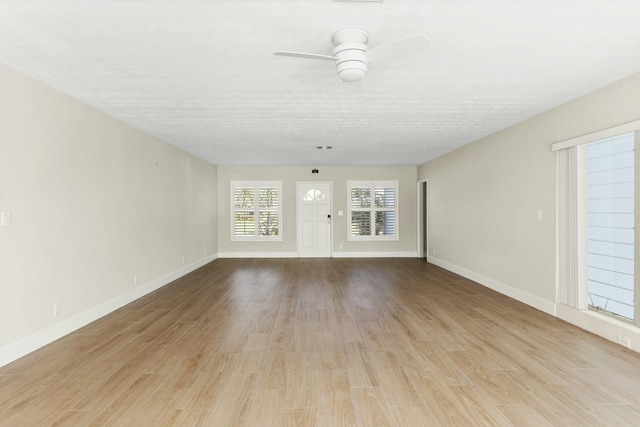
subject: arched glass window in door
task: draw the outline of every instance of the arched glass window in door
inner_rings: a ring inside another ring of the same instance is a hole
[[[322,201],[326,200],[326,195],[322,190],[316,189],[312,189],[307,191],[303,197],[304,202],[305,201]]]

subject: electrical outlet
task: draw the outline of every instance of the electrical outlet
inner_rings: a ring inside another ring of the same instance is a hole
[[[631,348],[631,341],[629,338],[622,336],[618,336],[617,339],[618,344],[628,348]]]
[[[56,317],[60,316],[61,314],[61,304],[59,303],[55,303],[53,307],[53,316]]]
[[[134,284],[137,284],[138,283],[138,279],[137,275],[134,275]]]

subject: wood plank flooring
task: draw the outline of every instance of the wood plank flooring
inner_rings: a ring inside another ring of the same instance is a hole
[[[418,259],[221,259],[15,362],[0,369],[0,426],[9,426],[391,426],[640,426],[640,355]]]

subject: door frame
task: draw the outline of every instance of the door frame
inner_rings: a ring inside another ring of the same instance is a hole
[[[429,242],[428,235],[429,237],[428,193],[428,179],[418,180],[416,189],[417,193],[417,242],[417,250],[418,258],[423,258],[427,260],[430,254],[429,249]]]
[[[329,233],[329,253],[328,257],[333,258],[333,240],[335,217],[333,213],[333,181],[296,181],[296,241],[297,245],[296,246],[298,257],[300,257],[301,236],[300,223],[300,210],[301,206],[300,193],[300,185],[324,184],[328,184],[330,189],[329,210],[331,217],[331,221]]]

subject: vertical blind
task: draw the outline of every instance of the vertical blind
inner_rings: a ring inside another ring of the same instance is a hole
[[[581,241],[580,224],[578,183],[580,175],[578,168],[578,156],[577,147],[574,146],[558,151],[558,283],[558,302],[576,308],[587,309],[587,289],[581,285],[580,270]]]

